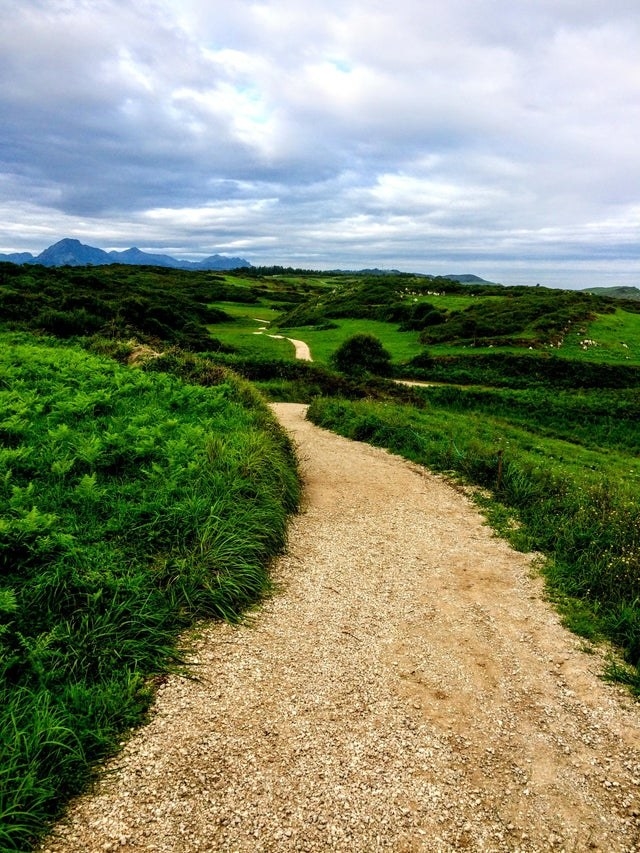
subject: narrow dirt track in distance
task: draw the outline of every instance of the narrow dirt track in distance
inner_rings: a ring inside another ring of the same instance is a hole
[[[258,318],[252,318],[257,322],[268,324],[262,326],[252,334],[258,335],[265,334],[271,338],[281,340],[286,340],[294,346],[295,354],[295,358],[299,360],[309,361],[313,361],[310,349],[307,343],[301,340],[292,339],[280,334],[269,334],[268,329],[269,321]]]
[[[279,589],[244,627],[206,626],[192,651],[199,681],[171,677],[159,694],[151,721],[129,741],[91,795],[82,797],[43,848],[49,853],[110,850],[185,853],[193,851],[343,851],[350,853],[441,851],[639,851],[640,709],[622,689],[600,681],[601,658],[586,654],[545,602],[529,556],[516,553],[490,532],[469,500],[442,479],[373,447],[341,439],[306,422],[304,406],[278,403],[273,408],[298,445],[306,487],[306,506],[292,524],[288,553],[273,566]]]
[[[307,343],[301,340],[293,339],[277,334],[267,334],[268,337],[276,339],[283,339],[288,341],[294,346],[295,354],[295,358],[299,360],[313,361],[310,349]]]

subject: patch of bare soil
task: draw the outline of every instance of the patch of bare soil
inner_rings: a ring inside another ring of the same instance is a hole
[[[492,535],[469,500],[442,479],[375,448],[342,439],[306,423],[304,406],[278,403],[274,408],[298,444],[306,485],[306,507],[291,527],[289,551],[274,567],[280,590],[257,612],[251,624],[235,628],[218,624],[206,627],[193,652],[199,681],[171,677],[159,694],[151,722],[130,740],[91,795],[81,798],[42,849],[48,853],[67,851],[359,851],[604,851],[639,851],[640,721],[637,705],[620,689],[600,681],[601,659],[585,653],[545,602],[529,556],[518,554]]]

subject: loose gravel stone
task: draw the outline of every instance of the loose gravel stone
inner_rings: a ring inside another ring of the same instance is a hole
[[[350,853],[445,851],[640,851],[640,722],[637,707],[623,690],[600,681],[601,657],[585,654],[546,603],[530,556],[515,553],[486,527],[468,498],[442,479],[380,450],[339,438],[307,423],[303,406],[280,403],[273,408],[297,442],[306,486],[306,506],[292,524],[288,552],[273,568],[279,590],[243,626],[205,625],[193,644],[194,680],[171,676],[158,694],[151,722],[132,737],[89,794],[80,798],[41,848],[43,853],[114,850],[159,853],[305,851],[344,851]]]

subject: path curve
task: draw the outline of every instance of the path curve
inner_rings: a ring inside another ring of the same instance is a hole
[[[306,486],[306,506],[292,524],[288,553],[273,567],[281,590],[258,611],[249,627],[206,626],[194,652],[200,681],[171,677],[159,694],[152,721],[128,742],[92,795],[81,799],[44,849],[50,853],[109,850],[184,853],[199,851],[344,851],[350,853],[441,851],[639,851],[640,730],[638,708],[621,689],[599,681],[600,658],[585,654],[541,598],[540,583],[532,576],[530,559],[493,537],[467,498],[438,477],[375,448],[342,439],[307,423],[303,405],[275,404],[275,411],[298,444]]]
[[[287,338],[294,346],[295,350],[295,355],[296,359],[308,361],[313,361],[310,349],[307,343],[303,341],[295,339]]]
[[[294,345],[296,359],[308,361],[312,361],[311,351],[307,343],[303,341],[286,337],[282,335],[274,334],[269,334],[266,336],[277,339],[285,339]]]
[[[310,349],[307,343],[303,341],[286,337],[280,334],[272,334],[268,333],[268,324],[260,327],[261,328],[252,333],[256,335],[265,334],[269,337],[275,339],[286,340],[294,346],[295,354],[295,358],[299,360],[313,361]],[[269,324],[270,321],[259,318],[253,318],[256,322]]]

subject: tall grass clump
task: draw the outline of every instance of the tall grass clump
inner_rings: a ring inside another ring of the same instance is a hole
[[[627,429],[613,434],[601,449],[591,442],[575,443],[567,439],[562,424],[557,424],[558,437],[552,433],[553,409],[541,409],[539,419],[548,425],[547,434],[537,428],[533,414],[528,427],[519,417],[522,411],[511,402],[513,421],[508,416],[509,401],[492,413],[487,410],[475,411],[471,399],[463,406],[455,389],[428,389],[424,395],[429,403],[422,409],[390,403],[319,398],[312,402],[308,416],[313,422],[346,436],[381,446],[436,470],[446,472],[491,491],[492,499],[484,502],[489,519],[499,524],[505,513],[518,522],[504,527],[515,546],[547,555],[546,574],[550,591],[560,604],[571,627],[592,638],[608,638],[620,648],[629,667],[617,671],[640,694],[640,507],[637,501],[640,464],[628,433],[636,400],[629,399]],[[450,396],[451,408],[444,402]]]
[[[234,621],[269,588],[268,562],[284,545],[287,515],[297,507],[299,488],[293,450],[260,397],[244,382],[223,368],[182,367],[192,380],[205,379],[206,388],[175,377],[178,365],[168,365],[169,372],[146,372],[58,343],[5,334],[0,345],[0,850],[29,850],[67,799],[85,785],[94,762],[112,751],[124,731],[140,721],[150,701],[150,677],[180,663],[177,634],[200,617],[214,616]]]

